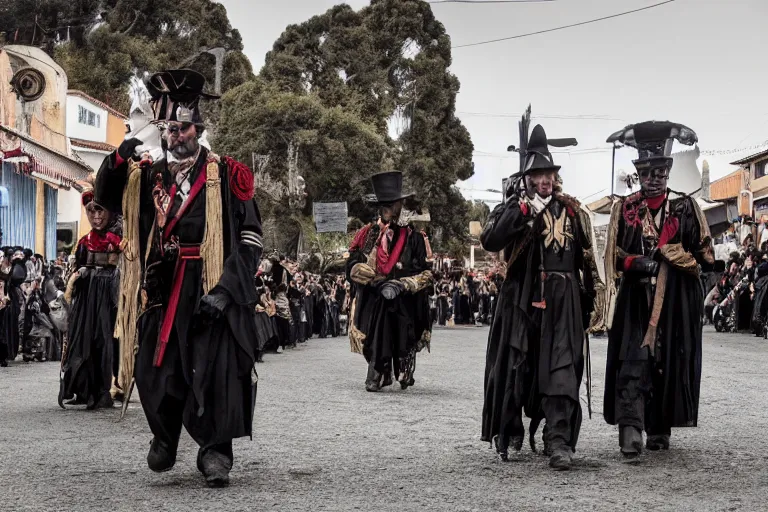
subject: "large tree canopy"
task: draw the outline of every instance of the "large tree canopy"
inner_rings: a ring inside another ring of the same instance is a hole
[[[451,63],[450,40],[442,24],[436,20],[428,3],[420,0],[376,0],[358,12],[343,3],[303,23],[287,27],[269,52],[257,82],[244,84],[225,97],[217,142],[220,147],[250,159],[249,151],[273,154],[268,171],[277,177],[286,172],[285,150],[290,142],[300,147],[298,165],[312,200],[337,199],[351,202],[353,215],[362,212],[362,188],[371,174],[390,168],[402,169],[410,187],[417,191],[422,205],[429,209],[439,235],[436,245],[453,238],[464,240],[467,234],[469,205],[453,184],[472,176],[472,144],[468,132],[455,115],[455,101],[460,82],[448,69]],[[242,129],[243,119],[249,119],[253,127]]]
[[[253,78],[251,65],[242,52],[243,47],[240,33],[231,27],[224,6],[212,0],[184,0],[173,2],[149,0],[18,0],[0,3],[0,31],[8,42],[41,45],[51,52],[67,73],[70,87],[82,90],[122,111],[129,107],[128,86],[130,76],[184,65],[203,73],[213,88],[215,78],[214,57],[200,50],[223,48],[226,53],[223,65],[222,92]]]

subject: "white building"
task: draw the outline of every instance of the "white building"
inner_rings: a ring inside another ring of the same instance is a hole
[[[114,150],[122,141],[126,132],[127,117],[104,103],[78,90],[68,90],[67,95],[66,129],[72,153],[95,172],[99,169],[105,157]],[[64,229],[73,229],[76,222],[78,226],[74,230],[80,237],[90,229],[83,215],[79,193],[73,190],[65,194],[59,194],[58,213],[60,227]]]

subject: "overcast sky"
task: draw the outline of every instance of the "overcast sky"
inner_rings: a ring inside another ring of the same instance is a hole
[[[534,123],[542,123],[549,137],[576,137],[580,143],[575,154],[554,154],[555,162],[561,165],[565,191],[583,198],[594,199],[610,190],[611,154],[605,137],[627,124],[652,119],[677,121],[697,131],[702,151],[749,147],[768,141],[768,0],[677,0],[659,7],[592,24],[514,40],[453,50],[452,72],[462,81],[456,112],[470,132],[475,146],[475,177],[459,185],[469,198],[492,200],[495,195],[467,189],[500,188],[501,178],[518,170],[517,156],[505,152],[507,145],[518,143],[517,121],[524,108],[531,102]],[[450,3],[432,5],[435,16],[444,24],[454,46],[552,28],[648,6],[663,0],[561,0],[537,3],[485,4]],[[223,0],[233,26],[241,31],[247,55],[257,73],[263,63],[265,54],[288,24],[299,23],[339,3],[331,0]],[[727,163],[756,150],[733,155],[706,156],[714,179],[733,170]],[[617,169],[631,170],[632,150],[623,148],[617,156]],[[601,116],[608,119],[555,119],[536,116]],[[365,0],[347,1],[356,10],[370,3]],[[596,147],[603,152],[583,152]]]

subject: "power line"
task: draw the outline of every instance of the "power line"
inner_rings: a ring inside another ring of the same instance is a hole
[[[474,4],[493,4],[516,3],[536,3],[553,2],[558,0],[436,0],[427,2],[430,4],[444,4],[451,3]]]
[[[462,48],[488,44],[521,38],[529,36],[541,34],[593,23],[626,15],[646,10],[674,2],[676,0],[666,0],[666,1],[633,10],[628,11],[581,22],[543,30],[527,33],[501,38],[473,43],[464,44],[462,45],[452,46],[452,49]]]
[[[621,119],[608,117],[607,115],[595,114],[558,115],[536,114],[531,116],[532,118],[547,119],[576,120],[597,120],[614,121],[619,122],[625,120]],[[522,113],[498,113],[478,112],[456,111],[456,114],[479,117],[508,118],[517,118],[523,115]]]

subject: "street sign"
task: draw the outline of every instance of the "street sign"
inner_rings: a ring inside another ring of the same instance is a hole
[[[315,202],[313,205],[313,214],[317,232],[322,233],[338,232],[347,233],[348,211],[346,202],[330,203],[319,203]]]

